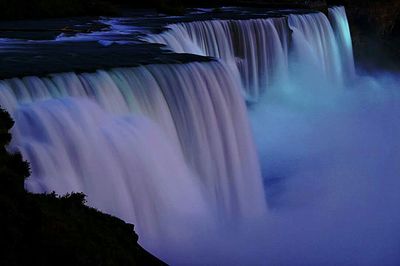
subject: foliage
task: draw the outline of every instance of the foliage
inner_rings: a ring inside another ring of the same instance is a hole
[[[11,0],[0,0],[0,15],[1,19],[19,19],[42,18],[66,17],[77,16],[113,15],[117,13],[116,7],[106,1],[100,0]]]
[[[5,111],[0,111],[0,216],[1,221],[0,232],[0,265],[14,266],[21,265],[121,265],[165,265],[160,261],[151,255],[137,244],[138,238],[134,231],[134,226],[126,223],[119,219],[85,206],[85,195],[81,193],[73,193],[60,197],[56,193],[44,194],[32,194],[24,191],[24,181],[29,175],[29,165],[23,161],[20,154],[9,154],[4,147],[12,139],[8,132],[14,123]]]

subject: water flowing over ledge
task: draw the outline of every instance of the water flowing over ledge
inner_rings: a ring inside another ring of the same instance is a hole
[[[343,82],[348,73],[354,73],[354,61],[352,53],[351,38],[344,7],[335,7],[329,9],[331,21],[322,13],[288,15],[287,17],[244,20],[219,20],[199,21],[187,23],[171,24],[166,31],[160,34],[150,34],[143,38],[148,42],[164,44],[170,50],[177,53],[188,53],[218,58],[225,62],[235,73],[240,73],[245,97],[250,101],[257,101],[266,89],[288,77],[289,66],[293,61],[300,62],[306,65],[313,65],[315,70],[319,70],[319,74],[333,82],[339,83]]]
[[[164,233],[173,235],[179,232],[165,232],[168,220],[183,214],[193,217],[219,211],[221,217],[249,217],[262,215],[265,211],[265,203],[259,168],[239,85],[228,69],[218,62],[174,65],[158,65],[77,75],[73,73],[56,74],[49,78],[29,77],[2,81],[0,85],[1,105],[11,112],[16,122],[12,147],[19,149],[32,166],[32,175],[27,184],[29,190],[39,192],[55,190],[59,193],[82,191],[87,194],[91,205],[135,223],[139,232],[149,237],[159,238]],[[170,223],[180,223],[178,219]]]
[[[366,252],[360,257],[348,254],[358,249],[365,251],[380,249],[373,261],[380,261],[378,255],[388,254],[388,261],[398,259],[391,253],[398,245],[398,239],[391,238],[387,241],[363,241],[371,237],[379,240],[388,238],[394,227],[388,218],[384,224],[370,212],[381,209],[381,190],[398,200],[397,182],[390,179],[392,186],[388,189],[377,181],[375,174],[384,168],[385,178],[394,176],[398,154],[395,143],[398,121],[397,94],[391,91],[380,94],[381,86],[392,82],[359,77],[355,74],[350,32],[344,7],[329,8],[329,16],[319,12],[288,14],[270,17],[231,18],[177,22],[181,18],[170,18],[172,22],[164,32],[140,32],[140,39],[165,45],[162,55],[171,59],[183,57],[189,60],[156,64],[152,55],[150,64],[127,68],[113,68],[92,73],[57,73],[49,75],[0,80],[0,105],[10,111],[16,121],[11,149],[20,149],[32,166],[32,175],[26,185],[31,191],[39,192],[55,190],[59,193],[82,191],[88,195],[89,204],[135,224],[144,246],[168,262],[186,265],[196,260],[206,265],[221,262],[239,263],[247,265],[268,262],[272,264],[289,264],[307,262],[320,264],[328,258],[334,262],[363,262],[374,252]],[[69,37],[61,36],[54,42],[71,42],[94,39],[105,47],[117,45],[118,49],[139,38],[136,30],[125,26],[122,19],[108,23],[116,30],[110,34],[97,34]],[[269,179],[284,179],[288,208],[276,212],[276,202],[265,202],[266,192],[271,185]],[[394,206],[397,201],[384,199],[387,215],[398,221]],[[370,234],[370,226],[388,228],[383,237]],[[216,57],[205,62],[190,62],[193,55]],[[377,151],[378,159],[367,156],[364,147]],[[295,209],[311,198],[314,206]],[[249,126],[249,119],[253,122],[253,133]],[[385,158],[388,149],[392,157]]]

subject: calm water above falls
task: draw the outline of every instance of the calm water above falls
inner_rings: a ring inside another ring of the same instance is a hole
[[[94,73],[59,73],[44,77],[31,76],[0,81],[0,105],[10,111],[16,122],[10,150],[19,149],[32,166],[32,175],[25,185],[33,192],[55,191],[59,193],[82,190],[87,196],[90,205],[134,223],[144,246],[170,264],[276,265],[316,264],[333,265],[398,265],[400,261],[400,210],[398,206],[400,185],[399,168],[400,150],[398,138],[400,132],[399,77],[394,74],[377,73],[374,77],[355,74],[351,37],[344,8],[336,7],[329,10],[329,16],[319,13],[285,15],[272,18],[204,20],[169,24],[167,31],[157,34],[147,32],[139,39],[162,44],[175,53],[189,53],[217,58],[211,62],[194,62],[182,64],[160,64],[98,71]],[[114,30],[124,36],[136,35],[138,30],[120,26],[121,20],[108,20]],[[110,46],[120,38],[94,34],[86,37]],[[65,41],[61,35],[57,41]]]

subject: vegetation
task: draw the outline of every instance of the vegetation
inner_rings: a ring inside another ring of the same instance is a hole
[[[62,17],[81,16],[110,15],[118,13],[116,7],[107,1],[99,0],[0,0],[0,18],[3,20],[24,19],[39,18],[49,18]]]
[[[268,6],[291,6],[320,7],[329,4],[343,4],[349,7],[356,7],[366,11],[378,24],[383,26],[379,29],[383,32],[394,28],[395,22],[392,18],[399,15],[400,1],[396,0],[281,0],[277,1],[271,0],[149,0],[145,1],[129,0],[0,0],[0,19],[4,20],[15,19],[44,18],[82,16],[113,15],[118,14],[118,7],[141,8],[153,8],[163,13],[174,15],[178,15],[183,13],[185,7],[196,7],[203,6],[216,7],[225,5]]]
[[[23,19],[54,18],[80,16],[114,15],[118,14],[118,6],[127,6],[131,8],[154,8],[161,12],[171,14],[179,14],[183,13],[183,3],[179,0],[150,0],[146,1],[126,0],[0,0],[0,19],[5,20]]]
[[[5,111],[0,111],[0,217],[1,221],[0,234],[0,265],[14,266],[21,265],[39,265],[43,266],[52,265],[119,265],[164,265],[161,261],[149,254],[137,244],[138,237],[134,231],[134,226],[109,215],[104,214],[92,208],[85,206],[85,195],[78,193],[69,194],[62,197],[58,196],[54,193],[48,194],[32,194],[25,191],[24,186],[24,181],[30,174],[29,165],[23,161],[20,154],[9,154],[4,147],[12,139],[8,132],[14,123]]]
[[[315,4],[321,5],[325,3],[325,0],[305,0],[301,1],[295,0],[282,0],[278,1],[270,0],[149,0],[145,1],[129,0],[0,0],[0,19],[5,20],[19,19],[46,18],[81,16],[112,15],[118,14],[118,7],[141,8],[152,8],[157,10],[158,12],[173,15],[182,15],[185,7],[198,7],[202,6],[215,7],[226,5],[243,5],[247,6],[252,5],[257,6],[262,5],[273,6],[286,5],[290,6],[295,5],[313,6]]]

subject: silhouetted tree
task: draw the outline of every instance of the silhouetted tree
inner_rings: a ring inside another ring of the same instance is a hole
[[[9,154],[5,147],[11,140],[10,130],[14,123],[6,112],[0,109],[0,265],[10,266],[35,265],[47,266],[60,265],[88,266],[94,265],[166,265],[137,245],[138,237],[134,231],[134,226],[126,223],[117,218],[100,212],[85,205],[85,195],[81,193],[71,193],[61,197],[55,193],[45,194],[32,194],[24,191],[24,181],[29,175],[29,165],[24,161],[19,153]]]

